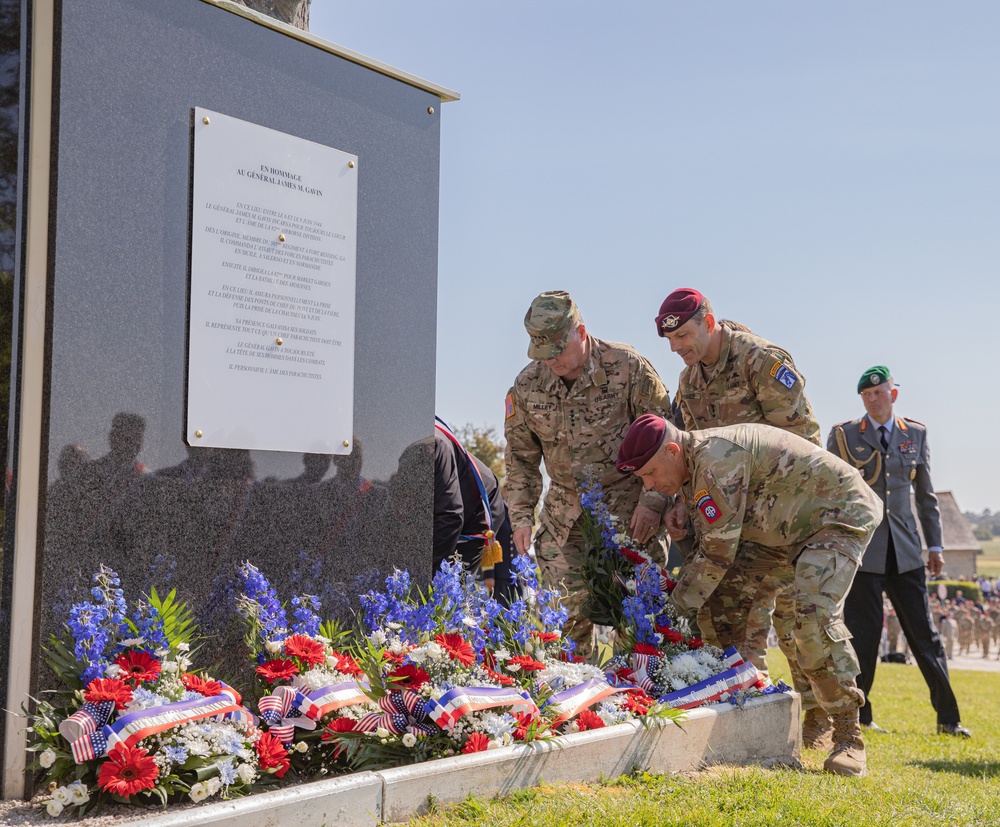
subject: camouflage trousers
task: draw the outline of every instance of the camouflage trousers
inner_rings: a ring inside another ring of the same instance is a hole
[[[594,651],[594,628],[592,623],[582,615],[581,610],[587,598],[587,589],[581,573],[585,544],[585,540],[579,529],[574,525],[569,534],[565,545],[557,544],[549,531],[543,527],[535,537],[534,548],[541,575],[542,585],[546,588],[558,588],[564,593],[563,604],[569,613],[565,634],[577,643],[577,654],[589,659]]]
[[[845,599],[854,580],[867,539],[845,533],[836,535],[828,534],[815,544],[808,541],[794,563],[794,594],[796,617],[794,636],[799,666],[811,686],[817,704],[832,715],[839,715],[861,707],[864,703],[864,693],[854,684],[860,668],[843,615]]]
[[[777,635],[779,647],[789,664],[794,688],[801,694],[804,710],[817,706],[808,679],[799,667],[794,636],[796,617],[794,593],[794,567],[788,560],[788,550],[769,549],[750,543],[741,543],[733,566],[699,612],[697,619],[703,639],[708,643],[724,649],[732,645],[762,673],[767,674],[768,668],[766,657],[768,637],[773,623]]]

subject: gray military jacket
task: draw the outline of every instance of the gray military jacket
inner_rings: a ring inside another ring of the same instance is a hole
[[[930,476],[929,450],[924,425],[914,420],[897,417],[889,439],[888,452],[882,449],[879,432],[865,415],[859,419],[834,426],[828,438],[827,448],[859,469],[866,481],[883,501],[885,509],[883,520],[873,536],[863,557],[861,571],[868,573],[885,573],[888,542],[891,533],[899,572],[906,572],[925,566],[910,497],[911,486],[915,492],[915,504],[928,547],[942,546],[942,534],[940,513]]]

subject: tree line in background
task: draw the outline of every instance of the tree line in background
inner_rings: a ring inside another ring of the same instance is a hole
[[[1000,536],[1000,512],[993,512],[989,509],[986,509],[980,514],[968,511],[964,512],[964,516],[972,527],[975,537],[981,541],[990,541]]]

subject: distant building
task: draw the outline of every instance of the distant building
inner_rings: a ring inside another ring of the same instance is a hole
[[[937,491],[937,495],[941,516],[943,537],[944,569],[948,580],[971,580],[976,573],[976,557],[981,551],[981,545],[974,535],[973,530],[960,509],[951,491]],[[924,558],[927,559],[927,549],[920,522],[916,520],[917,528],[921,541]],[[914,497],[911,491],[911,505],[915,514]]]

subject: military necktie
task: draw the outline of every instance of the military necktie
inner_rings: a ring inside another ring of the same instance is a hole
[[[879,426],[880,440],[883,450],[888,451],[888,447],[887,430],[885,426]]]

